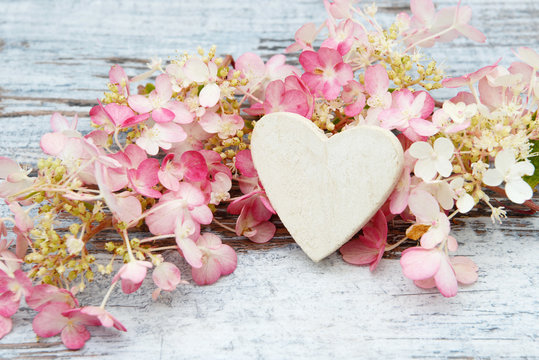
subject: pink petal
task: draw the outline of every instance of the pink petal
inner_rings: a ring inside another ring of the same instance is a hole
[[[378,248],[374,248],[367,245],[363,236],[359,236],[358,238],[355,238],[348,242],[340,248],[340,251],[343,256],[343,260],[351,264],[358,265],[366,265],[371,263],[376,260],[379,251]]]
[[[163,262],[157,266],[154,270],[152,274],[152,278],[154,282],[157,286],[163,290],[167,291],[171,291],[175,289],[177,285],[181,282],[181,273],[179,269],[174,264],[167,262]]]
[[[68,323],[68,319],[62,315],[62,312],[70,309],[70,306],[64,303],[51,303],[43,308],[35,317],[32,324],[34,332],[41,337],[50,337],[59,334]]]
[[[450,259],[458,282],[465,284],[471,284],[478,280],[478,276],[477,272],[478,268],[477,265],[470,259],[467,257],[461,256],[457,256]]]
[[[134,116],[135,114],[129,107],[124,105],[120,105],[116,103],[111,103],[106,105],[104,109],[110,118],[110,119],[116,127],[122,126],[125,121],[130,118]]]
[[[55,132],[53,133],[47,133],[43,135],[40,141],[40,147],[46,154],[54,156],[58,156],[62,152],[66,145],[67,141],[67,137],[60,132]]]
[[[437,287],[442,295],[446,297],[451,297],[456,295],[458,290],[458,286],[456,277],[453,269],[449,261],[449,258],[444,254],[440,259],[440,264],[437,273],[433,276]]]
[[[199,268],[203,266],[202,258],[203,254],[196,244],[191,238],[180,237],[176,236],[176,242],[178,246],[181,250],[184,257],[189,264],[194,268]]]
[[[151,114],[153,120],[157,123],[167,123],[174,120],[175,116],[174,112],[170,110],[163,107],[153,110]]]
[[[299,61],[302,66],[305,70],[307,72],[312,72],[317,68],[321,67],[321,62],[320,64],[319,56],[316,52],[308,50],[302,52],[299,57]]]
[[[429,136],[429,137],[437,133],[438,133],[439,129],[430,121],[419,118],[414,118],[409,121],[409,124],[416,133],[422,136]]]
[[[369,94],[372,96],[386,92],[389,86],[389,80],[387,72],[383,66],[379,64],[367,67],[365,71],[365,88]]]
[[[47,284],[40,284],[32,288],[30,295],[25,298],[27,305],[31,308],[37,311],[41,311],[48,304],[57,302],[64,303],[71,307],[78,306],[78,302],[71,293],[67,290],[58,288],[54,286]]]
[[[173,90],[172,89],[172,84],[170,80],[170,77],[166,74],[161,74],[156,78],[155,85],[155,91],[157,92],[159,99],[161,103],[165,103],[166,102],[171,98]]]
[[[159,130],[160,134],[160,139],[170,143],[175,143],[183,141],[187,138],[187,135],[183,129],[183,127],[177,124],[172,122],[166,123],[157,123],[153,126]]]
[[[197,182],[202,181],[206,179],[208,175],[208,167],[206,161],[204,157],[200,152],[196,151],[187,151],[182,154],[180,161],[181,163],[186,169],[184,176],[188,181]]]
[[[13,174],[22,171],[22,170],[18,163],[11,159],[6,157],[0,157],[0,178],[6,179],[10,174]]]
[[[165,109],[166,108],[172,111],[176,115],[173,121],[179,124],[187,124],[192,123],[194,119],[194,115],[189,109],[185,103],[177,101],[171,101],[165,105]]]
[[[413,14],[421,23],[426,25],[430,25],[435,15],[435,9],[434,5],[431,0],[410,0],[410,7]]]
[[[90,339],[91,335],[84,325],[78,324],[74,324],[72,325],[68,325],[63,329],[61,333],[61,337],[62,341],[67,348],[71,350],[77,350],[83,347],[86,341]]]
[[[151,112],[153,109],[153,107],[150,101],[146,96],[142,95],[132,95],[128,97],[128,103],[129,105],[132,109],[140,114],[145,113]]]
[[[257,177],[258,174],[254,166],[251,153],[249,149],[245,150],[241,150],[236,154],[235,165],[242,175],[249,177]]]
[[[438,203],[432,195],[427,192],[423,190],[416,190],[411,193],[408,201],[411,212],[417,217],[420,222],[429,224],[439,214],[439,207]]]
[[[228,245],[224,244],[217,249],[212,251],[212,256],[214,256],[220,265],[220,269],[221,275],[227,275],[233,273],[237,266],[237,255],[233,248]]]
[[[256,243],[264,243],[272,239],[276,231],[276,228],[274,224],[268,221],[264,221],[251,228],[255,231],[255,235],[248,236],[250,240]]]
[[[215,283],[221,275],[220,263],[214,258],[210,256],[206,261],[201,267],[197,268],[193,267],[192,270],[192,276],[194,281],[199,285],[207,285]]]
[[[10,291],[5,291],[0,297],[0,316],[5,317],[10,317],[18,311],[19,305],[19,298],[16,298],[14,293]]]
[[[481,31],[474,27],[468,24],[457,24],[457,30],[464,36],[473,41],[480,42],[478,43],[483,43],[486,41],[486,37]]]
[[[0,316],[0,339],[1,339],[6,335],[10,333],[12,329],[12,322],[11,318],[7,317]]]
[[[204,204],[205,202],[204,194],[202,193],[200,189],[189,183],[181,182],[177,194],[178,197],[187,201],[188,204],[192,206],[199,206]]]
[[[442,259],[442,253],[437,250],[428,250],[418,247],[410,248],[403,251],[400,262],[404,275],[410,279],[415,280],[423,280],[434,276],[438,271],[441,265]]]
[[[196,221],[201,224],[210,224],[213,220],[213,214],[209,207],[205,205],[201,205],[196,207],[191,210],[190,211],[191,217]]]
[[[59,113],[55,112],[51,117],[50,121],[51,129],[55,132],[72,129],[67,119]]]

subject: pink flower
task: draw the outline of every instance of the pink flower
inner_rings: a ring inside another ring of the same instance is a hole
[[[409,206],[411,211],[416,217],[418,223],[424,224],[430,226],[427,232],[422,235],[421,240],[421,246],[426,249],[431,249],[443,241],[448,237],[450,230],[450,222],[446,214],[440,211],[439,205],[432,195],[422,190],[417,190],[412,192],[409,198]]]
[[[152,119],[157,123],[167,123],[174,120],[175,116],[174,112],[166,108],[172,104],[170,100],[172,96],[172,85],[170,78],[167,74],[161,74],[156,78],[155,85],[155,89],[147,97],[143,95],[131,95],[128,99],[129,106],[134,110],[140,114],[147,114],[151,113]]]
[[[237,263],[237,256],[234,250],[228,245],[222,244],[221,240],[217,235],[210,233],[203,233],[198,239],[196,244],[203,254],[202,261],[203,265],[199,268],[192,268],[192,272],[193,280],[199,285],[207,285],[215,283],[220,277],[231,273],[236,269]]]
[[[444,297],[451,297],[456,295],[458,288],[457,282],[464,284],[471,284],[477,280],[477,267],[473,261],[468,258],[459,256],[450,259],[446,253],[437,248],[428,250],[420,247],[413,247],[405,250],[402,254],[400,262],[405,276],[413,280],[415,285],[422,288],[427,288],[437,287]]]
[[[5,198],[16,194],[30,187],[36,179],[28,177],[30,170],[23,170],[17,162],[6,157],[0,157],[0,179],[5,180],[0,185],[0,197]]]
[[[203,129],[207,132],[211,134],[217,133],[220,139],[225,139],[235,135],[237,131],[241,130],[244,126],[244,122],[242,117],[236,114],[232,115],[220,115],[216,113],[211,111],[207,111],[200,119],[199,123]]]
[[[212,179],[216,174],[220,172],[226,174],[230,178],[232,178],[232,173],[230,169],[226,165],[222,163],[222,160],[220,156],[217,152],[210,150],[202,150],[198,152],[203,155],[207,165],[209,174]],[[239,155],[242,151],[237,153]]]
[[[143,281],[146,276],[147,269],[152,267],[151,263],[147,261],[132,260],[127,263],[123,265],[115,276],[112,281],[115,282],[121,279],[121,285],[123,293],[129,294],[134,292],[139,289]]]
[[[124,331],[128,330],[111,314],[103,308],[94,306],[86,306],[79,309],[70,310],[70,315],[72,311],[73,312],[79,312],[83,315],[87,315],[98,320],[100,325],[104,327],[113,327],[119,330]]]
[[[31,281],[24,272],[20,270],[16,270],[11,276],[0,270],[0,316],[6,317],[10,317],[17,312],[22,297],[30,294],[32,287]]]
[[[400,179],[399,180],[389,199],[390,203],[389,209],[392,214],[401,214],[405,210],[408,205],[408,201],[411,189],[412,181],[410,173],[414,166],[415,160],[411,155],[410,157],[409,151],[404,151],[404,164]],[[402,141],[403,136],[399,135],[399,139]]]
[[[366,102],[366,98],[364,93],[365,89],[361,84],[354,80],[350,80],[343,88],[343,91],[341,95],[342,99],[347,105],[344,110],[345,114],[350,117],[354,117],[362,112],[365,106]]]
[[[185,178],[186,181],[195,182],[202,181],[206,179],[208,175],[208,168],[205,160],[202,154],[196,151],[186,151],[181,156],[179,160],[174,161],[176,155],[172,154],[168,154],[163,160],[161,167],[157,173],[160,183],[168,189],[176,192],[179,188],[179,181]]]
[[[219,172],[215,174],[214,179],[211,183],[211,191],[210,198],[211,196],[210,203],[216,205],[217,205],[224,200],[229,200],[230,196],[229,192],[232,186],[232,182],[230,178],[224,173]]]
[[[153,198],[159,198],[163,195],[153,188],[159,181],[158,177],[159,161],[154,158],[149,158],[142,161],[136,169],[131,169],[127,170],[128,178],[132,188],[138,193],[145,196]]]
[[[159,294],[160,290],[169,291],[173,291],[181,281],[181,273],[179,269],[173,264],[168,262],[164,262],[156,266],[152,274],[152,278],[154,282],[158,287],[159,292],[157,292],[157,296]],[[153,297],[155,298],[158,296]]]
[[[94,124],[103,126],[103,130],[108,134],[113,133],[118,128],[125,127],[127,123],[133,122],[136,114],[128,106],[115,103],[111,103],[104,106],[100,103],[90,110],[90,116],[91,120]],[[137,121],[142,121],[147,119],[147,115],[146,117],[137,117]]]
[[[316,24],[312,23],[306,23],[299,28],[296,32],[294,38],[295,42],[286,48],[286,52],[293,52],[301,50],[312,50],[312,45],[317,36],[318,32]]]
[[[325,47],[337,50],[343,56],[349,52],[353,44],[357,41],[363,43],[367,42],[367,37],[363,29],[360,25],[349,19],[341,22],[337,25],[330,19],[328,22],[329,36],[321,45],[321,47]]]
[[[171,148],[173,143],[177,143],[183,141],[187,138],[187,135],[181,126],[172,122],[166,123],[156,123],[150,128],[145,128],[140,137],[136,140],[136,144],[150,155],[157,155],[159,148],[167,150]]]
[[[413,141],[422,140],[437,133],[439,129],[430,121],[424,120],[431,114],[434,107],[434,101],[430,95],[426,92],[422,91],[414,93],[407,89],[402,89],[392,93],[392,104],[390,109],[385,110],[380,113],[379,118],[381,121],[381,126],[389,130],[397,129],[402,132],[407,137]]]
[[[140,218],[142,211],[141,205],[138,199],[130,193],[126,192],[119,194],[114,194],[111,190],[107,180],[107,170],[105,166],[99,165],[95,167],[95,177],[101,193],[107,205],[116,219],[125,223],[128,224]]]
[[[96,317],[82,313],[80,309],[71,309],[70,305],[63,303],[52,303],[45,306],[36,316],[33,321],[33,328],[35,333],[41,337],[51,337],[61,333],[61,340],[67,348],[73,350],[79,349],[83,347],[85,343],[91,336],[85,326],[96,326],[100,325],[100,321]]]
[[[370,96],[366,103],[373,108],[379,108],[386,109],[391,105],[392,99],[391,93],[388,92],[389,86],[389,78],[387,72],[383,66],[379,64],[365,68],[365,89]]]
[[[8,249],[10,244],[8,243],[6,239],[0,239],[0,272],[3,272],[9,276],[14,276],[14,272],[20,269],[22,260],[14,254]],[[6,236],[7,233],[2,221],[0,221],[0,236]]]
[[[267,114],[275,112],[291,112],[296,113],[305,117],[312,115],[313,108],[312,103],[312,98],[305,88],[306,92],[290,86],[292,80],[287,83],[280,80],[275,80],[267,85],[264,102],[261,107],[264,114]],[[257,111],[251,111],[250,114],[254,114]],[[291,76],[286,79],[292,78],[296,78],[295,76]]]
[[[362,230],[364,233],[357,238],[353,239],[341,247],[340,251],[345,261],[351,264],[358,265],[365,265],[370,264],[370,270],[373,271],[380,261],[384,253],[387,242],[387,234],[388,230],[386,217],[382,211],[378,211],[369,222]]]
[[[250,92],[259,98],[264,99],[264,94],[268,83],[277,80],[284,80],[286,77],[299,72],[294,66],[286,64],[286,59],[284,55],[274,55],[264,64],[263,60],[256,54],[247,52],[240,56],[235,62],[235,69],[241,71],[241,77],[248,80],[245,90]]]
[[[411,0],[410,6],[414,16],[410,20],[410,28],[406,33],[406,43],[412,46],[432,47],[436,41],[441,42],[448,42],[462,35],[474,41],[480,42],[484,42],[486,38],[480,31],[468,24],[471,18],[472,12],[471,8],[467,6],[460,6],[444,8],[436,12],[433,4],[431,0]]]
[[[119,65],[113,65],[109,72],[109,80],[111,84],[116,85],[118,92],[126,98],[129,94],[129,80],[123,68]]]
[[[342,56],[335,50],[327,48],[321,48],[316,52],[307,50],[300,55],[299,60],[306,72],[300,77],[307,85],[310,89],[312,93],[318,95],[322,94],[328,100],[335,100],[341,91],[341,87],[353,78],[353,74],[351,66],[343,61]]]
[[[451,297],[456,295],[458,288],[456,276],[450,262],[449,258],[444,252],[437,248],[428,250],[420,247],[416,247],[403,250],[400,262],[404,275],[415,282],[420,281],[416,284],[422,285],[422,281],[427,281],[432,278],[436,286],[444,297]]]
[[[175,233],[178,221],[193,220],[196,228],[195,233],[199,233],[200,224],[210,224],[213,218],[213,214],[206,204],[204,195],[201,190],[191,184],[181,181],[178,191],[165,193],[154,207],[149,211],[151,212],[145,219],[151,233],[155,235],[163,235]]]
[[[323,0],[327,10],[332,17],[336,19],[345,19],[352,17],[351,7],[352,8],[354,3],[358,2],[358,0],[335,0],[331,1],[327,0]]]
[[[79,306],[78,302],[74,296],[70,291],[63,289],[47,284],[40,284],[32,288],[30,293],[25,299],[28,306],[33,309],[37,311],[41,311],[46,305],[53,303],[65,303],[72,308]]]
[[[268,242],[273,236],[276,230],[275,225],[268,221],[275,212],[271,206],[265,194],[262,190],[257,190],[242,196],[231,202],[227,209],[230,214],[239,214],[236,224],[236,234],[246,236],[252,241],[258,243]]]
[[[455,78],[447,78],[442,81],[442,85],[447,88],[454,88],[471,85],[480,80],[494,70],[498,65],[501,59],[500,58],[497,62],[492,65],[484,67],[472,73],[467,74],[463,76]]]

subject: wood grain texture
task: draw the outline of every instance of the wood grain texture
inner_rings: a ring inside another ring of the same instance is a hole
[[[186,285],[154,302],[148,297],[153,289],[150,281],[145,282],[141,292],[127,296],[115,291],[110,310],[129,328],[128,334],[97,328],[83,350],[76,352],[66,351],[57,338],[36,340],[30,326],[35,312],[25,309],[14,315],[14,331],[0,341],[0,358],[39,359],[76,358],[188,359],[383,358],[539,358],[537,263],[539,218],[518,216],[515,212],[501,225],[493,225],[484,210],[476,210],[454,226],[454,234],[461,244],[459,254],[471,256],[481,269],[476,285],[462,288],[456,298],[445,299],[435,292],[420,290],[402,276],[398,261],[389,259],[383,261],[375,272],[345,264],[337,254],[318,264],[312,263],[290,239],[284,228],[280,225],[275,239],[267,244],[254,246],[243,239],[221,232],[226,241],[239,250],[238,270],[210,287]],[[219,52],[237,56],[246,51],[254,51],[266,58],[281,51],[290,43],[297,28],[306,21],[320,22],[325,18],[322,3],[317,0],[278,0],[259,2],[249,0],[163,1],[90,1],[65,2],[49,0],[16,1],[0,0],[0,27],[0,156],[11,156],[22,162],[34,164],[40,156],[39,139],[48,129],[50,114],[57,110],[69,116],[79,113],[81,129],[90,130],[87,112],[104,91],[108,68],[118,62],[132,75],[144,71],[145,60],[152,56],[169,57],[176,50],[193,52],[199,46],[218,45]],[[508,65],[516,59],[510,50],[524,45],[539,49],[539,5],[536,0],[471,0],[462,2],[474,9],[473,25],[486,32],[487,44],[474,44],[464,40],[436,46],[428,52],[446,66],[448,75],[461,75],[493,62],[503,55],[502,64]],[[85,305],[99,304],[110,280],[98,278],[80,300]],[[388,23],[395,14],[408,8],[407,0],[378,1],[382,22]],[[392,240],[404,231],[405,223],[392,223]],[[229,225],[234,221],[220,209],[216,217]],[[439,7],[454,4],[457,0],[434,1]],[[96,247],[114,237],[112,233],[99,238]],[[452,92],[440,91],[439,98],[449,97]],[[189,270],[183,266],[183,275],[190,280]]]

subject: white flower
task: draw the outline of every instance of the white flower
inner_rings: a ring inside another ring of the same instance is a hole
[[[505,191],[509,199],[515,203],[520,204],[531,198],[533,194],[533,190],[522,178],[523,175],[532,175],[534,172],[534,165],[527,161],[516,162],[515,156],[513,150],[502,150],[497,155],[495,159],[495,169],[488,169],[483,176],[483,183],[489,186],[498,186],[505,180]]]
[[[466,192],[464,188],[463,189],[464,184],[464,180],[461,176],[451,181],[450,185],[455,194],[457,199],[456,204],[458,210],[462,213],[466,213],[472,209],[475,204],[475,202],[472,196]]]
[[[80,253],[84,246],[84,242],[82,240],[71,235],[69,235],[66,240],[66,244],[67,248],[69,254],[76,254]]]
[[[445,101],[443,105],[443,109],[446,114],[452,119],[454,123],[461,124],[467,120],[472,118],[477,112],[477,108],[476,104],[471,104],[467,105],[463,102],[459,102],[455,104],[450,101]]]
[[[452,165],[450,160],[454,151],[454,147],[452,142],[446,138],[438,138],[434,143],[434,148],[426,142],[416,142],[409,148],[410,155],[418,160],[415,165],[414,170],[415,175],[426,181],[432,180],[436,175],[438,173],[446,178],[452,173]]]

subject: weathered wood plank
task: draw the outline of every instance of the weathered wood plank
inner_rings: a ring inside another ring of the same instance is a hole
[[[292,241],[280,224],[276,239],[253,250],[249,242],[221,231],[222,236],[239,251],[238,270],[209,288],[186,285],[154,302],[148,297],[154,286],[147,280],[141,292],[128,296],[115,291],[110,310],[130,329],[126,334],[96,328],[90,341],[80,352],[68,352],[56,338],[37,341],[31,330],[32,310],[23,310],[14,316],[14,331],[0,341],[0,358],[50,359],[65,358],[131,358],[135,359],[200,358],[378,358],[424,357],[428,358],[467,357],[502,358],[539,357],[538,291],[536,282],[539,266],[537,262],[539,218],[519,216],[513,212],[503,225],[493,225],[481,210],[472,213],[452,229],[461,246],[459,254],[471,256],[480,268],[478,284],[462,289],[456,298],[444,299],[433,291],[420,290],[402,276],[397,260],[384,260],[375,272],[345,264],[337,254],[318,264],[312,264]],[[290,43],[296,29],[306,21],[322,22],[324,15],[321,0],[255,2],[247,0],[225,1],[214,0],[169,2],[159,1],[76,2],[0,0],[0,122],[0,156],[14,156],[20,161],[34,164],[40,156],[39,137],[47,131],[50,114],[55,111],[84,116],[104,90],[108,68],[115,63],[121,63],[131,76],[144,70],[145,59],[155,55],[165,59],[177,50],[194,51],[199,44],[206,48],[216,43],[220,52],[237,56],[246,51],[254,51],[266,58],[283,50]],[[488,34],[487,44],[472,44],[463,40],[439,46],[428,52],[447,66],[447,74],[460,75],[491,63],[503,56],[502,64],[509,65],[515,58],[510,49],[525,45],[539,49],[539,34],[536,23],[539,13],[539,3],[534,0],[471,0],[462,2],[474,9],[473,24]],[[108,285],[108,279],[99,278],[81,298],[83,305],[98,304]],[[383,23],[408,6],[408,0],[377,1]],[[394,237],[402,233],[406,225],[397,221],[392,225]],[[229,225],[234,222],[221,211],[217,217]],[[87,117],[80,120],[82,130],[90,130]],[[435,1],[439,7],[454,4],[454,0]],[[187,267],[183,265],[182,272],[186,279],[191,279]],[[111,236],[99,237],[97,244],[110,240]],[[451,92],[441,91],[439,97],[448,97]]]

